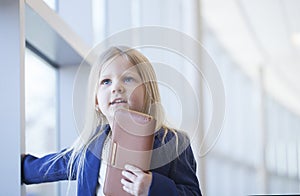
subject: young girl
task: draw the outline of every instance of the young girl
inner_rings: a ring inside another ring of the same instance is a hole
[[[193,153],[188,140],[184,134],[173,129],[168,128],[161,123],[162,113],[156,106],[160,104],[160,97],[155,73],[151,64],[148,59],[137,50],[119,46],[110,48],[100,56],[99,60],[92,68],[89,79],[88,102],[85,123],[83,130],[78,138],[71,147],[60,152],[39,158],[29,155],[25,155],[22,160],[22,181],[26,184],[30,184],[63,180],[77,180],[77,194],[80,196],[86,196],[103,195],[103,187],[105,179],[107,147],[110,140],[111,130],[110,128],[113,122],[114,112],[119,108],[126,108],[151,115],[157,120],[157,130],[155,134],[151,167],[150,171],[143,171],[131,165],[126,165],[125,169],[121,174],[125,177],[121,181],[124,190],[132,195],[201,195],[201,193],[196,173],[196,164]],[[176,145],[169,148],[163,148],[169,144]],[[184,146],[183,151],[177,150]]]

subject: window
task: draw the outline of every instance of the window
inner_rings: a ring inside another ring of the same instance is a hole
[[[49,7],[55,11],[57,10],[57,4],[56,0],[43,0]]]
[[[47,153],[56,151],[57,147],[57,126],[56,120],[57,116],[56,97],[56,70],[50,65],[34,53],[27,49],[25,55],[25,131],[25,143],[26,153],[29,153],[39,157],[44,155]],[[42,195],[45,196],[51,196],[56,195],[57,189],[57,183],[50,183],[52,184],[31,185],[26,187],[27,191],[27,195],[36,196]]]

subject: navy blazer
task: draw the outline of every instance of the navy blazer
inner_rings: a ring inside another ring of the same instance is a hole
[[[182,196],[201,195],[199,184],[196,174],[196,163],[190,144],[188,143],[187,147],[178,157],[166,164],[155,169],[151,170],[152,174],[152,181],[149,192],[149,195],[178,195]],[[53,163],[49,162],[57,153],[52,154],[40,158],[30,155],[26,155],[22,160],[22,182],[26,184],[34,184],[46,182],[50,182],[68,179],[68,173],[67,166],[69,158],[69,154],[62,157]],[[77,190],[77,196],[95,196],[97,191],[99,170],[100,170],[101,159],[92,152],[99,152],[100,156],[104,141],[110,129],[107,125],[104,132],[99,137],[90,147],[86,154],[86,160],[84,166],[83,179],[77,180],[78,185]],[[164,143],[168,143],[174,137],[173,133],[169,131],[163,143],[162,140],[164,134],[164,130],[162,129],[155,133],[154,149],[161,147]],[[186,141],[190,142],[185,135],[179,132],[178,133],[178,145],[180,145]],[[156,159],[155,152],[152,158],[152,163],[158,162],[159,158]],[[175,152],[175,147],[173,147],[174,152],[165,152],[165,154],[171,154]],[[76,175],[71,179],[76,180]]]

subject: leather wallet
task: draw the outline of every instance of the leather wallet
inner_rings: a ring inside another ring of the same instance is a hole
[[[115,112],[114,121],[112,127],[112,140],[109,152],[108,162],[104,186],[104,194],[110,196],[116,196],[131,195],[122,189],[123,185],[121,183],[121,179],[124,178],[121,173],[123,171],[126,164],[130,164],[139,168],[144,171],[148,171],[150,167],[153,146],[156,121],[153,117],[145,114],[130,110],[124,109],[120,109]]]

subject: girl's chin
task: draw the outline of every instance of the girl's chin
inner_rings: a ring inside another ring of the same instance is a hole
[[[111,106],[112,110],[115,111],[119,109],[130,109],[129,105],[127,104],[119,104]]]
[[[142,111],[136,108],[131,107],[127,104],[125,105],[124,103],[123,105],[119,105],[111,108],[111,113],[113,117],[114,115],[114,114],[117,110],[122,109],[126,109],[129,110],[127,109],[139,112],[143,112]]]
[[[116,110],[117,111],[119,109],[128,109],[140,112],[143,110],[141,109],[140,109],[137,107],[132,107],[134,106],[127,104],[129,103],[119,103],[121,104],[117,104],[110,106],[109,110],[110,108],[111,114],[115,115],[114,114]]]
[[[114,115],[114,114],[117,110],[122,109],[132,109],[126,104],[127,105],[123,104],[121,105],[120,103],[120,105],[116,105],[110,108],[111,112],[110,112],[113,117]]]

